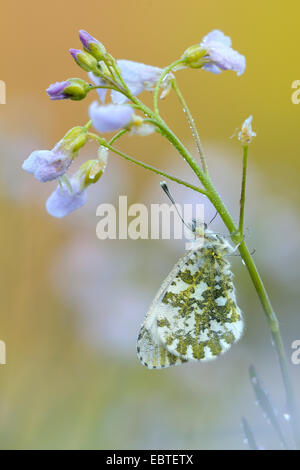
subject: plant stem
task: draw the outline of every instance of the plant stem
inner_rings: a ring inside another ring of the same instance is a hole
[[[198,132],[195,122],[186,102],[179,88],[175,79],[173,79],[172,82],[172,86],[179,99],[187,118],[191,128],[194,139],[196,143],[197,149],[200,157],[202,168],[205,173],[208,173],[208,169],[206,163],[204,151]]]
[[[183,59],[178,59],[171,64],[165,68],[163,70],[158,80],[154,91],[153,102],[154,114],[155,112],[156,117],[159,117],[158,98],[160,87],[166,75],[172,71],[177,65],[179,65],[183,63]]]
[[[243,147],[243,161],[242,182],[241,189],[240,206],[239,227],[239,233],[241,237],[243,237],[244,227],[244,218],[245,198],[246,183],[247,165],[248,149],[248,145],[244,146]]]
[[[110,139],[109,144],[111,145],[122,136],[129,131],[127,129],[123,129],[121,130],[117,133]]]
[[[101,145],[105,146],[116,154],[129,161],[144,168],[153,172],[168,179],[176,182],[187,187],[204,195],[206,195],[206,194],[205,190],[198,187],[178,178],[173,176],[154,167],[131,157],[128,155],[111,146],[108,142],[107,144],[103,144]]]
[[[138,160],[122,152],[115,148],[103,139],[97,135],[89,132],[89,137],[97,141],[100,145],[105,147],[128,161],[144,168],[168,179],[178,183],[187,187],[204,195],[207,195],[205,190],[178,178],[173,176],[154,167]],[[118,135],[120,136],[125,132],[121,132],[114,136],[115,140]]]

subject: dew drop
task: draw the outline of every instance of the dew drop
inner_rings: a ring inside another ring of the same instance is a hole
[[[285,420],[289,422],[291,418],[290,414],[286,413],[284,413],[283,416]]]

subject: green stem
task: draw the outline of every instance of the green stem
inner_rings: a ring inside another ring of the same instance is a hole
[[[121,93],[126,94],[125,91],[120,84],[107,75],[103,73],[99,70],[93,70],[93,73],[98,77],[104,80],[106,80],[104,81],[110,85],[108,87],[104,85],[104,88],[112,88],[120,92]],[[99,86],[99,88],[102,88],[102,86]]]
[[[83,126],[81,127],[86,131],[88,131],[92,124],[92,121],[90,120]]]
[[[116,87],[111,85],[105,85],[103,86],[97,85],[93,86],[92,85],[89,89],[89,91],[90,91],[98,89],[111,89],[116,90]],[[117,91],[119,91],[118,89]]]
[[[153,102],[154,114],[155,112],[156,117],[159,117],[158,98],[160,87],[166,75],[172,71],[176,66],[181,64],[183,63],[183,59],[178,59],[171,64],[165,68],[163,70],[158,80],[154,91]]]
[[[246,182],[247,166],[248,150],[248,146],[246,145],[247,146],[243,146],[243,161],[242,182],[241,189],[240,206],[239,227],[239,233],[241,237],[243,237],[244,229],[244,218],[245,198]]]
[[[202,168],[205,173],[208,173],[208,169],[206,163],[204,151],[198,132],[195,122],[186,102],[177,84],[175,79],[173,79],[172,82],[172,86],[174,90],[177,95],[185,113],[191,128],[194,139],[196,143],[197,149],[200,157]]]
[[[129,131],[127,129],[123,129],[121,130],[113,136],[109,142],[110,146],[111,145],[116,141],[122,136]]]
[[[123,86],[124,90],[126,90],[127,94],[131,95],[131,93],[127,85],[122,76],[122,74],[116,62],[113,59],[112,67],[122,86]]]
[[[105,147],[130,162],[142,167],[143,168],[153,172],[168,179],[178,183],[187,187],[204,195],[206,195],[206,191],[196,186],[160,170],[154,167],[136,159],[122,152],[115,148],[103,139],[96,134],[88,133],[89,137],[97,141],[100,145]]]
[[[206,195],[206,191],[181,179],[173,176],[154,167],[138,160],[133,158],[126,154],[113,147],[109,144],[102,144],[105,146],[116,154],[129,161],[135,164],[153,172],[168,179],[178,183],[187,187],[204,195]]]

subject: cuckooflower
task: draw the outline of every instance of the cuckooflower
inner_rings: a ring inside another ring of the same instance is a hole
[[[233,70],[239,75],[244,73],[246,65],[245,57],[231,48],[231,37],[225,36],[223,32],[218,30],[213,30],[204,37],[201,43],[201,47],[207,50],[207,54],[203,57],[211,61],[203,66],[204,69],[216,74],[221,73],[222,70]]]
[[[55,83],[50,85],[46,91],[48,94],[51,100],[69,99],[76,100],[80,100],[84,98],[90,90],[90,85],[82,79],[76,78],[72,78],[65,81]]]
[[[66,172],[69,167],[71,163],[73,158],[72,153],[63,151],[60,146],[60,142],[51,150],[37,150],[31,153],[29,157],[23,162],[22,168],[29,173],[33,174],[38,181],[45,182],[50,181],[55,179],[61,176]]]
[[[51,194],[46,203],[46,208],[49,214],[55,217],[61,218],[85,204],[87,200],[87,195],[83,185],[81,179],[75,176],[69,180],[70,186],[63,182],[59,185],[55,191]]]
[[[126,60],[118,60],[117,64],[121,72],[123,79],[133,95],[136,96],[145,90],[149,91],[153,91],[157,82],[162,71],[160,68],[132,61]],[[112,102],[116,104],[121,104],[127,101],[126,96],[112,89],[111,96]]]
[[[104,105],[100,106],[97,102],[93,102],[90,106],[89,111],[90,118],[92,121],[94,127],[100,132],[108,132],[120,129],[126,127],[131,121],[134,115],[134,109],[129,105],[118,105],[114,104]]]
[[[245,57],[231,48],[231,41],[230,37],[224,35],[223,31],[217,30],[213,30],[204,37],[201,43],[190,47],[186,50],[182,57],[183,61],[182,62],[183,66],[188,66],[194,68],[202,68],[213,73],[218,74],[223,70],[232,70],[237,72],[237,76],[244,73],[246,65]]]
[[[117,60],[117,64],[120,70],[123,79],[133,95],[136,96],[145,90],[148,91],[153,91],[162,71],[160,68],[128,60]],[[114,104],[123,104],[128,101],[127,97],[121,93],[115,90],[111,90],[111,99]],[[171,74],[168,74],[165,78],[162,83],[163,94],[162,98],[167,94],[170,88],[170,80]],[[90,72],[89,77],[96,85],[105,85],[105,81]],[[107,90],[103,89],[97,89],[101,101],[104,102]]]
[[[45,182],[56,179],[64,174],[68,169],[80,148],[87,142],[87,130],[80,126],[76,126],[67,132],[67,133],[55,146],[52,150],[37,150],[31,153],[29,157],[23,163],[22,168],[29,173],[33,174],[38,181]]]
[[[51,194],[46,203],[46,208],[49,214],[55,217],[60,218],[65,216],[84,205],[87,201],[87,194],[86,189],[89,185],[97,182],[104,172],[107,164],[107,159],[108,153],[107,149],[103,147],[99,147],[98,154],[98,159],[85,162],[73,176],[70,180],[61,180],[60,184],[52,194]]]

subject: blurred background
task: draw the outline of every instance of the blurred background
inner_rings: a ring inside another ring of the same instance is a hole
[[[203,71],[193,70],[178,72],[178,81],[198,125],[214,180],[233,214],[237,217],[241,168],[241,148],[231,135],[247,116],[253,113],[253,128],[258,134],[249,151],[249,174],[246,213],[247,238],[278,314],[288,358],[292,354],[291,343],[300,337],[299,306],[299,169],[299,135],[300,107],[291,103],[292,81],[300,79],[298,37],[299,5],[254,0],[245,8],[244,3],[231,0],[225,2],[134,0],[107,2],[52,1],[47,7],[41,2],[29,0],[24,3],[7,2],[1,6],[1,78],[7,86],[6,105],[0,105],[0,206],[2,218],[1,243],[1,304],[0,339],[7,343],[7,365],[0,365],[0,448],[7,449],[218,449],[246,448],[240,424],[242,415],[248,418],[260,446],[278,448],[279,444],[257,406],[248,377],[248,366],[254,363],[271,395],[284,429],[289,433],[280,372],[263,313],[248,275],[239,257],[232,258],[237,294],[247,325],[244,336],[226,355],[211,363],[186,365],[161,371],[147,371],[136,359],[135,344],[138,329],[160,284],[184,250],[184,242],[159,240],[99,241],[96,237],[96,207],[102,202],[117,204],[119,195],[127,195],[129,204],[167,202],[160,190],[158,177],[111,155],[105,176],[90,191],[87,205],[62,220],[52,218],[45,210],[45,201],[56,185],[40,183],[21,169],[22,161],[35,149],[50,149],[72,126],[84,124],[88,119],[88,105],[96,96],[91,94],[82,102],[50,101],[44,91],[50,83],[72,77],[87,77],[67,52],[70,47],[80,48],[77,30],[83,28],[99,39],[116,58],[130,59],[162,67],[179,57],[187,47],[198,42],[212,29],[221,29],[232,38],[234,48],[247,57],[246,73],[240,77],[230,71],[217,76]],[[192,182],[196,181],[182,160],[160,136],[125,137],[118,144],[124,152]],[[174,130],[194,152],[189,128],[175,96],[171,95],[160,105],[163,116]],[[188,189],[169,184],[178,203],[207,202]],[[294,386],[300,387],[300,366],[290,365]],[[96,147],[90,143],[80,158],[95,158]],[[225,228],[217,217],[211,228],[225,234]],[[207,219],[215,213],[205,205]]]

